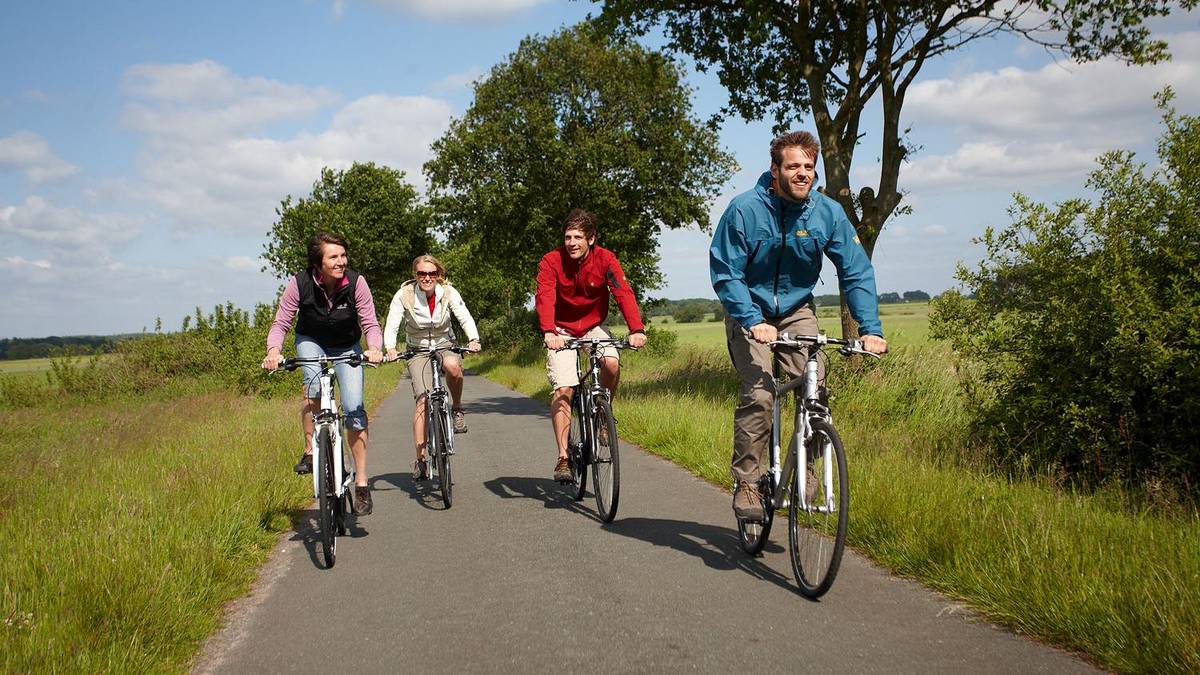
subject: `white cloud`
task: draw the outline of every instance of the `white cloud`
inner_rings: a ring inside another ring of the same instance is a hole
[[[369,0],[372,4],[389,9],[396,9],[416,14],[423,17],[435,20],[458,20],[479,21],[505,18],[523,10],[545,3],[548,0]],[[335,13],[339,12],[339,7],[344,7],[348,0],[335,0]]]
[[[41,270],[49,270],[53,265],[47,260],[27,260],[20,256],[6,256],[3,260],[11,270],[19,270],[31,268]]]
[[[79,168],[57,156],[43,137],[30,131],[19,131],[7,137],[0,137],[0,170],[9,169],[23,172],[28,179],[36,183],[60,180],[78,173]]]
[[[220,261],[220,265],[226,269],[238,271],[257,271],[261,269],[263,262],[261,259],[244,256],[229,256]]]
[[[140,233],[140,224],[138,219],[123,215],[105,214],[89,214],[74,208],[58,207],[41,197],[35,195],[27,197],[23,205],[0,207],[0,235],[7,235],[30,244],[47,246],[64,253],[101,257],[106,257],[113,245],[134,240]]]
[[[927,225],[922,228],[922,233],[929,235],[933,235],[938,236],[947,234],[947,227],[940,225]]]
[[[145,99],[128,105],[125,117],[128,126],[146,135],[147,145],[138,162],[145,184],[143,196],[160,208],[183,231],[212,228],[265,233],[274,218],[274,209],[285,195],[306,195],[323,167],[348,168],[354,161],[372,161],[405,171],[410,182],[421,181],[420,167],[428,158],[430,144],[447,129],[453,110],[445,100],[421,96],[370,95],[351,101],[333,113],[326,129],[301,132],[287,138],[272,137],[262,128],[266,123],[317,110],[336,100],[336,96],[324,90],[306,88],[255,78],[240,78],[221,65],[208,61],[178,66],[154,64],[132,67],[126,77],[126,91]]]
[[[922,191],[983,189],[990,190],[1019,188],[1034,181],[1043,183],[1079,179],[1095,167],[1095,159],[1103,152],[1104,148],[1081,146],[1068,142],[1051,143],[999,142],[967,142],[950,155],[919,156],[901,170],[901,187],[906,190]]]
[[[1157,134],[1157,115],[1152,102],[1153,94],[1169,84],[1176,89],[1179,107],[1190,110],[1200,104],[1200,31],[1169,36],[1173,61],[1153,67],[1129,67],[1111,59],[1081,65],[1063,61],[1030,71],[1014,67],[967,74],[961,77],[922,81],[913,86],[906,100],[905,117],[919,129],[949,126],[968,136],[1028,140],[1086,140],[1094,143],[1100,138],[1108,150],[1142,141]]]
[[[438,93],[446,93],[469,87],[477,80],[486,75],[485,71],[477,67],[474,67],[462,72],[451,74],[432,84],[431,91]]]

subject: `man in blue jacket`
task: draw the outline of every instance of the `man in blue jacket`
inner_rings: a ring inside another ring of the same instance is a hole
[[[764,516],[758,482],[764,471],[762,460],[769,442],[774,391],[769,343],[780,334],[816,334],[818,330],[812,292],[818,282],[824,254],[833,262],[853,318],[858,322],[866,350],[881,354],[888,350],[879,319],[873,267],[841,205],[813,188],[820,145],[810,132],[791,132],[771,142],[771,166],[752,189],[735,197],[720,219],[710,249],[710,276],[715,291],[726,311],[725,326],[729,353],[740,380],[740,398],[734,414],[734,445],[731,469],[736,485],[732,507],[739,518],[758,520]],[[807,353],[785,350],[778,355],[784,370],[794,377],[802,375]]]

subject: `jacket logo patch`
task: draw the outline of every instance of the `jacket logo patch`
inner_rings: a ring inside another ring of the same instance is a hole
[[[809,234],[807,230],[801,229],[802,230],[797,230],[795,234],[798,237],[805,237],[809,236]]]
[[[856,236],[853,239],[854,243],[861,245],[860,237]]]
[[[344,302],[339,304],[334,308],[337,309],[345,309],[349,307],[348,303]]]

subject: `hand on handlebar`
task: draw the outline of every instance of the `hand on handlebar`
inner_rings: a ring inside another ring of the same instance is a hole
[[[565,336],[554,333],[544,333],[544,343],[547,349],[552,350],[562,350],[566,342]]]
[[[864,335],[861,339],[863,349],[874,354],[881,355],[887,353],[888,349],[887,341],[883,337],[874,335]]]
[[[480,352],[482,348],[480,342],[477,340],[470,340],[466,348],[471,352],[476,353]]]
[[[268,353],[262,362],[261,367],[266,370],[270,371],[274,371],[278,369],[281,363],[285,360],[282,354],[278,352],[274,353]]]
[[[753,326],[750,330],[750,336],[756,341],[760,343],[767,344],[777,341],[779,338],[777,328],[765,322],[763,322]]]
[[[363,352],[363,356],[369,364],[380,364],[383,360],[383,353],[378,349],[368,349]]]
[[[638,349],[645,345],[646,341],[646,337],[645,333],[638,331],[640,332],[632,332],[627,336],[626,341],[631,348]]]

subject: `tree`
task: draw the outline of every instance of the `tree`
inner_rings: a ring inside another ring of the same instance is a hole
[[[433,146],[434,157],[424,167],[430,183],[431,204],[445,221],[451,244],[461,249],[474,270],[485,269],[500,312],[522,307],[534,289],[537,260],[561,242],[560,221],[572,207],[584,208],[596,214],[600,223],[599,244],[617,252],[631,285],[641,293],[660,284],[656,238],[662,228],[708,227],[708,204],[735,167],[731,157],[719,149],[715,131],[691,117],[690,89],[682,83],[681,69],[669,58],[640,46],[601,35],[584,23],[547,37],[528,37],[476,87],[473,104]]]
[[[347,239],[350,267],[365,275],[371,287],[378,315],[382,321],[393,293],[411,274],[412,261],[416,256],[434,251],[435,241],[431,234],[432,221],[428,208],[420,203],[415,189],[407,183],[403,172],[373,163],[355,163],[345,171],[323,168],[320,179],[314,183],[311,195],[294,202],[291,195],[286,196],[276,210],[278,220],[272,226],[264,251],[265,268],[280,278],[286,278],[307,267],[307,248],[309,239],[320,230],[335,233]]]
[[[924,291],[918,290],[908,291],[903,293],[903,300],[906,302],[924,302],[930,300],[930,295]]]
[[[698,323],[704,320],[706,313],[701,305],[690,303],[678,307],[673,314],[674,320],[678,323]]]
[[[1200,418],[1200,162],[1200,117],[1178,115],[1169,107],[1170,91],[1160,96],[1166,130],[1159,143],[1159,168],[1149,173],[1128,152],[1104,155],[1087,183],[1098,203],[1076,198],[1050,208],[1019,195],[1012,209],[1015,223],[999,233],[985,231],[986,256],[976,269],[959,268],[958,277],[975,300],[950,290],[934,302],[930,334],[948,341],[968,366],[963,369],[969,397],[977,406],[976,432],[990,440],[1002,462],[1017,467],[1058,469],[1089,480],[1154,478],[1200,498],[1200,449],[1196,442],[1194,420]]]
[[[879,295],[878,300],[880,304],[889,304],[902,302],[902,299],[899,293],[893,292],[886,292]]]
[[[909,88],[926,62],[978,39],[1002,33],[1017,34],[1080,62],[1112,55],[1132,64],[1153,63],[1169,57],[1163,42],[1150,39],[1145,20],[1168,14],[1174,5],[1191,10],[1197,0],[1125,0],[1121,2],[1074,0],[865,0],[855,3],[821,0],[595,0],[603,4],[602,20],[611,27],[638,34],[662,26],[670,48],[691,55],[701,71],[715,66],[730,99],[723,113],[736,113],[750,121],[772,114],[778,130],[811,115],[821,142],[827,194],[841,202],[870,257],[885,221],[901,206],[903,193],[899,186],[900,166],[913,150],[900,127],[901,111]],[[883,167],[877,187],[853,190],[850,181],[853,158],[862,138],[861,115],[868,101],[879,95],[882,106],[882,125],[878,156]],[[857,328],[843,303],[843,334],[857,336]]]

